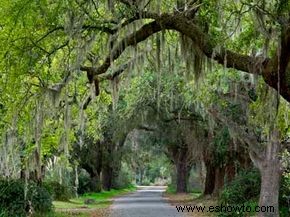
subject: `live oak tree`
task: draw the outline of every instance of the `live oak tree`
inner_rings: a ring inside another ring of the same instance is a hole
[[[95,96],[102,96],[102,91],[107,91],[108,83],[111,85],[114,110],[118,99],[119,82],[123,77],[135,65],[141,75],[141,68],[153,55],[155,70],[159,77],[164,76],[160,71],[165,64],[169,67],[166,73],[172,73],[177,59],[183,59],[188,72],[194,72],[196,80],[211,71],[211,67],[217,64],[223,66],[225,74],[229,72],[228,68],[238,70],[240,74],[246,73],[261,77],[267,85],[275,90],[276,106],[280,105],[280,96],[290,103],[290,45],[289,0],[272,0],[218,1],[204,0],[182,1],[119,0],[101,1],[84,1],[80,0],[51,2],[47,0],[25,2],[2,0],[0,12],[0,37],[1,97],[1,134],[14,136],[16,131],[20,137],[27,133],[27,149],[35,155],[34,161],[40,178],[42,139],[43,132],[52,125],[49,113],[43,112],[43,91],[49,94],[54,102],[59,94],[66,92],[57,107],[61,108],[55,121],[64,124],[66,132],[59,133],[63,141],[61,150],[67,153],[69,149],[68,144],[71,140],[68,114],[71,108],[76,118],[76,107],[86,107],[98,101]],[[278,139],[282,139],[276,129],[281,129],[275,123],[268,133],[269,146],[275,151],[269,161],[276,160],[280,147]],[[9,163],[14,153],[7,149],[16,138],[10,137],[4,148],[11,155],[5,161]],[[35,132],[25,132],[25,126],[36,121]],[[261,205],[271,202],[278,203],[267,196],[261,198]],[[270,120],[262,113],[263,123],[269,124]],[[251,147],[256,148],[254,142],[247,140]],[[265,104],[269,105],[272,101],[265,97]],[[46,116],[42,124],[42,115]],[[7,174],[14,173],[7,169]],[[51,139],[56,143],[58,138]],[[157,94],[161,92],[157,87]],[[261,184],[266,188],[270,186]],[[30,111],[36,111],[32,115]],[[278,216],[277,212],[272,216]]]
[[[281,159],[281,155],[289,145],[288,143],[287,145],[288,120],[289,109],[282,99],[277,108],[277,100],[276,96],[271,89],[265,89],[265,84],[260,81],[260,85],[257,89],[256,97],[251,96],[250,92],[238,85],[236,90],[235,99],[230,96],[231,90],[216,94],[220,96],[221,101],[209,107],[209,113],[220,122],[227,126],[232,137],[239,141],[240,145],[244,145],[248,146],[250,156],[253,163],[260,171],[262,181],[260,194],[259,205],[262,206],[273,206],[275,209],[275,213],[268,213],[258,214],[261,216],[274,216],[278,215],[279,206],[278,202],[279,194],[280,181],[282,174],[283,168]],[[270,103],[270,105],[265,106],[265,103]],[[264,97],[268,98],[266,101]],[[233,113],[234,109],[237,111]]]
[[[178,193],[187,192],[188,183],[190,172],[194,163],[198,161],[199,157],[202,153],[201,148],[204,143],[205,135],[202,123],[202,117],[195,112],[193,104],[186,105],[185,99],[183,93],[187,87],[184,79],[180,75],[185,68],[181,66],[176,66],[176,71],[172,74],[165,74],[159,79],[151,65],[147,65],[144,69],[142,78],[136,75],[131,79],[131,87],[125,88],[127,103],[127,107],[125,111],[126,115],[134,117],[142,117],[136,129],[148,131],[156,138],[157,143],[162,144],[163,151],[174,166],[176,177],[176,189]]]
[[[257,55],[255,50],[249,55],[236,52],[226,48],[227,46],[215,44],[215,40],[211,39],[211,35],[205,29],[211,26],[203,26],[198,22],[199,8],[202,5],[191,5],[178,12],[170,14],[168,13],[154,13],[147,11],[142,11],[138,13],[141,18],[149,18],[155,20],[150,23],[146,24],[132,34],[124,38],[113,47],[109,55],[105,58],[104,62],[100,67],[94,68],[83,68],[84,70],[93,72],[96,78],[107,71],[113,61],[119,58],[126,47],[139,43],[156,33],[165,29],[176,30],[192,40],[192,42],[199,53],[224,65],[225,67],[232,68],[252,74],[261,75],[267,84],[277,90],[277,93],[289,101],[289,69],[288,65],[289,61],[289,14],[287,14],[288,3],[286,1],[274,2],[276,11],[268,11],[271,4],[266,4],[266,2],[258,3],[241,3],[240,13],[245,13],[252,10],[256,15],[259,23],[260,33],[264,42],[262,47],[260,47],[261,54]],[[278,45],[273,44],[273,30],[278,40]],[[260,205],[263,205],[268,200],[261,196]],[[266,25],[265,19],[272,24],[272,26]],[[278,157],[279,151],[273,154]],[[279,149],[279,144],[274,147]],[[278,140],[278,137],[276,137],[273,141]],[[242,8],[247,8],[246,12]],[[259,36],[259,32],[255,33]],[[238,21],[241,22],[241,17]],[[260,42],[257,38],[257,43]],[[197,62],[196,58],[194,61]]]
[[[101,75],[107,72],[107,71],[114,61],[120,57],[127,47],[136,45],[154,34],[164,30],[173,30],[179,32],[186,37],[190,38],[196,50],[195,52],[200,54],[221,64],[228,68],[232,68],[249,73],[258,75],[262,75],[266,83],[277,90],[279,94],[289,101],[289,72],[288,68],[289,56],[288,52],[289,40],[289,15],[288,13],[289,5],[287,1],[274,1],[267,4],[265,1],[259,2],[239,2],[233,5],[231,10],[224,12],[226,15],[228,11],[230,17],[235,13],[239,14],[237,28],[239,28],[240,22],[243,22],[243,15],[251,12],[255,13],[259,22],[259,30],[262,32],[256,32],[256,36],[258,36],[257,43],[261,43],[261,40],[265,40],[262,47],[256,47],[255,52],[247,55],[245,51],[239,52],[227,48],[227,44],[218,44],[216,41],[223,38],[216,38],[210,35],[216,32],[209,28],[218,28],[209,22],[205,24],[203,13],[210,12],[210,6],[223,6],[223,3],[217,4],[211,4],[205,1],[190,1],[181,7],[170,13],[162,11],[160,8],[162,4],[158,4],[161,11],[156,12],[145,8],[140,8],[130,4],[125,4],[135,12],[134,16],[124,24],[126,26],[137,20],[148,19],[152,21],[142,26],[131,34],[123,38],[112,46],[108,55],[99,67],[81,67],[81,70],[87,71],[96,80]],[[267,50],[275,48],[270,46],[273,40],[278,40],[275,50],[270,57]],[[261,56],[255,54],[259,49],[263,52]],[[270,6],[275,6],[275,10],[270,10]],[[270,22],[273,26],[268,26],[266,21]],[[239,36],[233,31],[234,38]],[[227,37],[230,42],[233,37]],[[238,11],[234,9],[235,7],[240,9]],[[214,15],[209,15],[209,19]],[[244,18],[249,19],[249,15]],[[256,43],[253,38],[252,43]],[[274,34],[276,38],[271,37]],[[223,23],[223,19],[219,22]],[[196,60],[192,59],[193,63]]]

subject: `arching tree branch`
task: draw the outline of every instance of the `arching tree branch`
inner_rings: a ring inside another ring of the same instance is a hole
[[[208,35],[202,31],[200,27],[190,19],[185,16],[186,10],[184,13],[174,14],[163,14],[159,16],[156,15],[152,16],[155,20],[145,25],[135,32],[124,38],[119,43],[115,45],[109,55],[104,60],[102,65],[94,70],[94,78],[96,78],[100,75],[106,73],[112,62],[120,57],[127,47],[136,45],[156,33],[162,30],[175,30],[190,38],[205,56],[228,68],[232,68],[249,73],[254,74],[262,75],[267,84],[278,90],[278,73],[277,64],[275,64],[275,59],[255,57],[234,52],[222,47],[218,47]],[[290,81],[280,86],[280,93],[286,100],[290,102]],[[290,75],[290,70],[286,72]]]

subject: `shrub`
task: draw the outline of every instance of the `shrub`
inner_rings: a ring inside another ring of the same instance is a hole
[[[30,183],[27,194],[27,199],[30,201],[33,208],[37,213],[44,213],[48,212],[52,210],[52,198],[46,188],[39,186],[34,183]]]
[[[220,212],[216,215],[219,217],[245,217],[252,216],[256,214],[254,211],[256,206],[258,205],[256,201],[250,200],[252,201],[248,201],[243,204],[239,204],[233,205],[232,206],[240,206],[244,205],[246,207],[251,207],[251,212],[226,212],[224,211],[225,212]],[[226,206],[230,206],[231,205],[224,205]]]
[[[3,217],[6,213],[8,216],[25,216],[26,214],[25,208],[24,191],[24,183],[18,180],[0,180],[0,206],[1,206],[0,210],[2,211],[3,215]]]
[[[176,185],[171,183],[172,184],[169,184],[166,190],[167,193],[175,194],[176,192]]]
[[[289,206],[290,208],[290,173],[285,173],[282,177],[280,191],[280,197],[279,199],[280,205],[285,206]]]
[[[224,188],[219,198],[219,202],[225,205],[239,205],[252,206],[256,205],[259,197],[260,189],[260,176],[257,170],[252,169],[252,170],[243,171],[228,185]],[[282,177],[280,188],[280,196],[279,200],[280,210],[280,216],[283,217],[289,216],[290,194],[290,173],[285,173]],[[238,214],[236,213],[220,213],[218,216],[220,217],[225,216],[229,217],[230,216],[243,216],[243,213]]]
[[[252,169],[250,170],[246,170],[241,172],[231,183],[226,186],[225,187],[221,193],[219,200],[221,204],[243,204],[248,201],[258,198],[260,191],[260,182],[261,184],[259,172],[256,170]]]
[[[0,205],[0,217],[9,217],[9,214],[7,210],[4,210]]]
[[[259,173],[256,169],[252,169],[248,170],[241,171],[238,175],[231,183],[224,187],[224,188],[220,195],[219,200],[219,204],[222,204],[226,206],[242,206],[242,205],[246,206],[255,207],[257,204],[257,200],[259,196],[260,190],[260,186],[261,182]],[[226,217],[224,216],[231,217],[241,217],[246,215],[246,213],[240,212],[241,213],[227,212],[221,212],[217,214],[220,217]]]
[[[284,173],[282,177],[280,188],[280,192],[279,196],[280,196],[279,200],[280,210],[281,211],[280,216],[283,217],[290,216],[290,173]]]
[[[13,216],[24,217],[27,215],[29,200],[34,212],[39,213],[45,213],[51,211],[52,205],[52,201],[50,196],[47,190],[31,182],[27,187],[22,180],[0,180],[0,217]],[[25,191],[27,192],[27,196],[25,201]]]
[[[79,184],[77,191],[77,193],[81,195],[87,192],[91,192],[91,180],[89,175],[86,171],[82,170],[81,171],[79,174],[78,180]]]
[[[73,188],[70,186],[63,185],[58,182],[54,182],[56,181],[52,182],[46,182],[45,181],[44,186],[51,195],[53,199],[54,200],[63,201],[67,201],[74,196],[73,193]]]

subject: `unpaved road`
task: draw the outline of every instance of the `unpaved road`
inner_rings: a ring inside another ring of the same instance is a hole
[[[175,207],[173,207],[162,198],[162,193],[166,189],[163,187],[139,187],[137,192],[126,196],[115,199],[113,204],[111,207],[111,213],[110,217],[184,217],[183,213],[178,213]]]

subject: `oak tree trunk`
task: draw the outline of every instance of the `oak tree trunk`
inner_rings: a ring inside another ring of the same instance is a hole
[[[236,174],[236,167],[234,162],[230,162],[232,163],[227,164],[225,169],[226,175],[227,184],[228,183],[230,183],[234,178]]]
[[[101,192],[101,185],[100,174],[96,173],[92,174],[90,174],[90,190],[93,192]]]
[[[112,189],[113,181],[113,171],[111,165],[108,165],[104,166],[104,167],[102,171],[102,186],[103,190],[110,191]]]
[[[181,146],[180,146],[176,149],[170,151],[174,152],[172,154],[173,157],[174,155],[173,161],[175,165],[176,171],[176,176],[177,174],[176,181],[176,189],[177,193],[186,193],[187,191],[188,181],[190,172],[192,165],[191,157],[191,153],[189,149],[188,145],[183,145]]]
[[[209,195],[213,194],[215,185],[215,169],[213,165],[209,162],[207,162],[206,167],[206,175],[204,191],[204,195]]]
[[[176,183],[177,187],[177,193],[186,193],[187,191],[188,182],[189,176],[189,171],[188,166],[185,157],[185,160],[181,161],[180,163],[180,160],[176,166],[177,174],[177,179]]]
[[[216,196],[218,196],[220,192],[221,188],[222,189],[224,185],[225,172],[225,168],[223,167],[217,167],[215,170],[215,178],[214,193],[212,193]]]
[[[281,175],[280,170],[280,166],[279,164],[275,164],[269,165],[272,163],[268,162],[271,163],[261,171],[261,187],[259,203],[260,209],[266,209],[266,212],[259,212],[259,217],[278,217],[279,215],[279,190]]]
[[[259,207],[261,211],[258,214],[259,217],[279,217],[279,193],[280,181],[282,174],[282,164],[280,159],[280,155],[282,147],[281,143],[279,141],[279,134],[277,131],[273,131],[268,144],[264,147],[264,151],[261,153],[254,152],[250,152],[251,158],[256,166],[257,166],[260,172],[261,176],[261,185],[259,203]]]
[[[124,187],[119,184],[123,184],[118,181],[119,179],[120,173],[122,165],[121,163],[122,155],[117,150],[117,155],[115,152],[114,155],[115,158],[113,162],[111,162],[112,174],[112,188],[116,188],[116,189]]]

